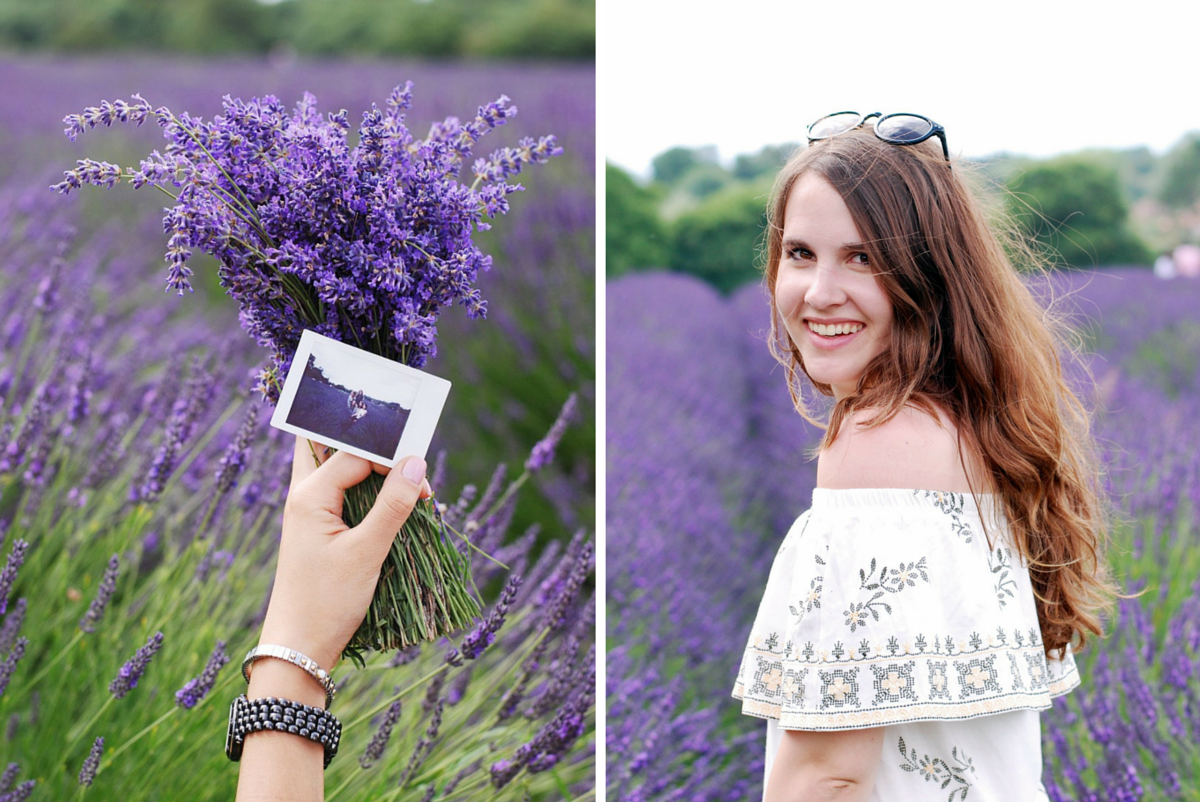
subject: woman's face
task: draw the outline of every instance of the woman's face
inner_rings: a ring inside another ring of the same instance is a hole
[[[837,400],[853,392],[868,363],[889,345],[893,317],[892,304],[876,276],[848,208],[834,187],[816,173],[806,173],[794,183],[785,206],[783,247],[775,282],[776,308],[789,335],[801,354],[806,372],[813,381],[830,385]]]

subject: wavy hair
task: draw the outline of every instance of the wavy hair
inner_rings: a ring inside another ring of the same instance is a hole
[[[771,299],[771,352],[784,366],[795,407],[808,421],[821,425],[805,400],[799,374],[806,376],[802,356],[783,328],[776,308],[775,281],[782,254],[783,226],[787,200],[798,177],[812,172],[824,178],[843,197],[894,311],[890,345],[867,365],[855,391],[833,405],[821,448],[833,443],[847,414],[864,410],[866,429],[885,423],[907,405],[947,413],[958,429],[961,447],[976,455],[1002,502],[1014,544],[1029,566],[1046,656],[1061,656],[1067,644],[1082,649],[1090,634],[1103,636],[1103,616],[1116,594],[1105,559],[1110,513],[1100,487],[1100,468],[1087,410],[1065,380],[1060,354],[1067,348],[1067,328],[1040,305],[1019,275],[1002,242],[1036,262],[1032,252],[1001,223],[992,223],[964,178],[962,164],[948,164],[939,147],[889,145],[863,127],[814,144],[794,155],[776,179],[768,210],[765,280]],[[831,386],[809,381],[822,395],[833,395]]]

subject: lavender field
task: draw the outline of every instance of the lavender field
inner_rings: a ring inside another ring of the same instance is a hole
[[[232,799],[237,770],[221,751],[229,701],[245,688],[236,663],[255,642],[268,595],[293,438],[269,427],[270,410],[251,389],[266,355],[239,327],[236,306],[221,294],[212,260],[193,258],[195,295],[166,294],[162,209],[167,199],[152,189],[87,189],[65,198],[47,189],[83,156],[131,164],[162,142],[156,125],[97,132],[75,145],[62,136],[63,115],[131,94],[206,118],[220,111],[221,95],[277,94],[289,107],[309,90],[324,111],[348,110],[352,120],[407,79],[416,85],[408,124],[419,134],[445,116],[473,117],[478,106],[509,94],[520,113],[486,143],[490,149],[549,132],[556,134],[565,154],[523,182],[528,190],[511,196],[512,211],[476,241],[495,264],[478,282],[490,314],[478,321],[455,308],[441,319],[438,355],[426,368],[455,382],[430,453],[439,455],[430,476],[448,524],[506,566],[469,551],[484,605],[483,629],[402,652],[370,656],[362,671],[343,665],[334,674],[344,684],[334,711],[346,726],[340,754],[326,774],[327,799],[594,799],[594,205],[594,76],[591,67],[263,61],[194,62],[129,59],[0,61],[0,470],[0,799],[128,798]],[[577,410],[556,449],[540,443],[573,393]]]
[[[696,279],[678,274],[638,274],[608,284],[607,546],[608,596],[607,730],[609,799],[630,800],[746,800],[761,795],[763,729],[729,695],[772,559],[789,523],[809,505],[816,464],[804,457],[819,435],[793,411],[782,373],[766,349],[767,303],[762,288],[751,285],[727,300]],[[1107,487],[1119,512],[1110,560],[1125,591],[1143,595],[1121,601],[1108,639],[1078,656],[1084,684],[1043,715],[1045,784],[1053,800],[1200,800],[1200,561],[1200,281],[1158,281],[1147,270],[1065,273],[1037,290],[1072,318],[1085,353],[1070,368],[1097,410],[1096,426],[1107,467]]]

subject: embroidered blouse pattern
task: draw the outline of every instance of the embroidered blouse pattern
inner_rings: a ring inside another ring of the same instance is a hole
[[[909,750],[903,737],[898,737],[898,748],[903,761],[899,767],[905,771],[916,773],[925,780],[940,784],[942,791],[951,786],[948,802],[953,802],[957,799],[961,802],[967,799],[968,792],[972,785],[966,776],[969,771],[974,776],[975,768],[971,760],[956,746],[952,748],[950,761],[925,754],[919,758],[916,748]]]
[[[748,715],[776,719],[784,729],[832,730],[915,721],[964,719],[1016,710],[1041,710],[1080,682],[1072,654],[1049,662],[1044,654],[1028,570],[1004,541],[993,550],[975,531],[984,531],[984,514],[997,515],[988,496],[978,503],[970,495],[918,490],[816,491],[812,508],[796,521],[779,549],[733,691]],[[946,788],[965,800],[971,766],[955,768],[954,756],[937,764]],[[1006,536],[1001,516],[994,530]]]

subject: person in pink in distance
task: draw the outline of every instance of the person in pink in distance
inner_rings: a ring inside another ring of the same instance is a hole
[[[844,113],[824,117],[809,128],[809,146],[795,155],[778,176],[768,211],[766,285],[771,299],[771,349],[782,364],[798,412],[813,421],[807,397],[813,390],[832,398],[811,507],[798,517],[778,549],[732,692],[746,714],[766,719],[766,802],[814,800],[1021,802],[1045,800],[1039,712],[1081,682],[1072,653],[1102,631],[1101,615],[1116,593],[1105,571],[1106,515],[1086,412],[1065,381],[1059,360],[1063,342],[1019,276],[949,152],[943,127],[920,115]]]

